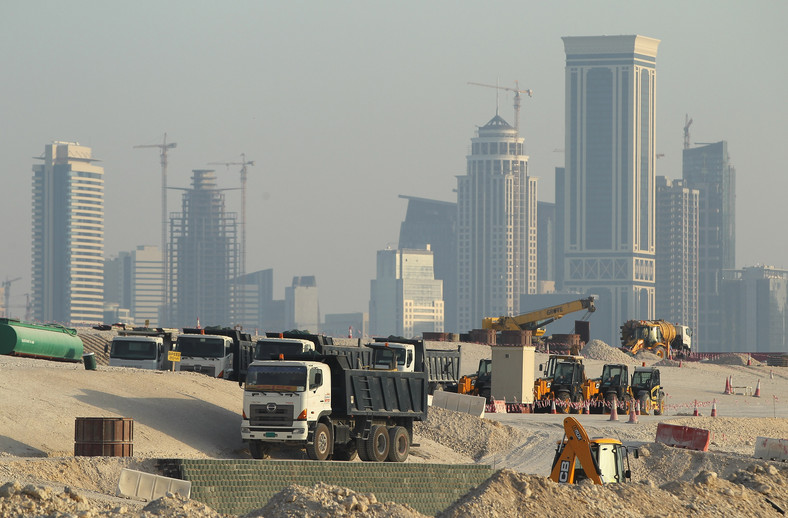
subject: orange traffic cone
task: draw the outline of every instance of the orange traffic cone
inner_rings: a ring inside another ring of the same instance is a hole
[[[637,409],[637,405],[633,403],[630,407],[629,417],[628,424],[638,424]]]
[[[752,356],[748,355],[747,364],[747,366],[751,366],[751,357]]]
[[[553,398],[551,401],[551,405],[550,414],[557,414],[555,403],[555,399]]]
[[[714,399],[711,411],[711,417],[717,417],[716,399]]]
[[[724,394],[730,395],[732,393],[731,380],[729,376],[727,379],[726,377],[726,382],[725,387]]]
[[[697,400],[695,400],[695,404],[693,416],[700,416],[700,415],[697,404]]]
[[[770,368],[770,379],[774,379],[773,371]]]
[[[682,360],[680,360],[679,363],[679,368],[681,368],[683,364]]]
[[[611,403],[610,414],[610,421],[618,421],[617,409],[618,403],[617,405],[617,400],[618,399],[614,398]]]
[[[589,413],[590,415],[590,404],[588,400],[586,400],[584,405],[584,409],[583,413],[588,415]]]
[[[753,395],[753,397],[760,397],[760,379],[758,379],[755,392]]]

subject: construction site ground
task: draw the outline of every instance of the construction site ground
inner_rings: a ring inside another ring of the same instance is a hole
[[[592,342],[583,351],[588,376],[599,376],[604,363],[660,365],[667,398],[666,416],[639,416],[637,423],[629,423],[626,414],[613,421],[603,413],[577,416],[590,435],[615,437],[641,452],[636,460],[631,454],[632,482],[604,487],[582,485],[567,487],[547,480],[557,442],[563,437],[562,414],[487,414],[484,419],[432,408],[427,421],[416,425],[416,447],[407,462],[429,464],[489,464],[492,476],[437,514],[441,516],[607,516],[782,516],[788,509],[788,464],[753,458],[756,437],[788,438],[788,368],[768,367],[740,356],[726,356],[703,363],[661,361],[646,354],[636,360],[600,342]],[[0,356],[0,516],[43,516],[71,514],[77,516],[221,516],[218,511],[195,499],[187,502],[172,496],[149,503],[116,497],[115,490],[122,467],[155,473],[157,459],[250,459],[240,435],[242,391],[238,384],[193,373],[145,371],[107,366],[100,335],[85,340],[99,360],[97,370],[89,371],[79,364]],[[372,491],[359,492],[327,480],[317,485],[289,487],[254,506],[248,516],[423,516],[406,502],[380,501]],[[124,417],[134,419],[133,457],[74,457],[75,420],[80,417]],[[709,453],[671,448],[654,442],[658,422],[706,428],[713,434]],[[489,346],[463,344],[462,373],[474,372],[480,358],[489,357]],[[303,451],[279,450],[272,453],[273,459],[303,459]],[[738,394],[722,394],[729,377]],[[718,417],[709,417],[715,399]],[[545,363],[548,356],[537,354],[537,363]],[[760,398],[745,394],[755,392],[760,381]],[[702,416],[692,416],[696,407]]]

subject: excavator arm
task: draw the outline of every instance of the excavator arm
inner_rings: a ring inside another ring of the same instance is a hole
[[[591,452],[591,443],[585,430],[575,418],[567,416],[564,420],[565,436],[558,449],[551,473],[549,478],[555,482],[562,483],[574,483],[576,475],[576,463],[579,463],[585,474],[594,484],[603,485],[598,465]]]

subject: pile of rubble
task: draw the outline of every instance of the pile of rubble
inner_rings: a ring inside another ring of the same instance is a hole
[[[760,366],[764,364],[752,358],[748,354],[734,353],[729,354],[724,354],[712,359],[704,360],[702,362],[707,363],[721,365],[728,365],[745,366],[749,364],[753,366]]]
[[[594,339],[584,346],[580,352],[581,355],[588,359],[605,361],[607,363],[619,363],[628,364],[636,362],[634,358],[617,348],[612,347],[600,340]]]

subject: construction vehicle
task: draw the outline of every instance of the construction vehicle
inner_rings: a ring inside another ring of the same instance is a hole
[[[560,361],[564,360],[571,361],[576,361],[582,363],[584,357],[576,355],[550,355],[546,367],[542,364],[539,365],[539,370],[543,373],[542,377],[536,379],[534,385],[534,401],[540,401],[546,399],[549,393],[555,371],[556,364]]]
[[[621,349],[630,354],[634,355],[643,350],[651,352],[662,358],[681,358],[689,356],[691,350],[692,328],[679,324],[674,324],[661,320],[628,320],[621,328]]]
[[[126,330],[120,330],[118,336],[114,337],[110,345],[109,366],[132,367],[153,370],[169,370],[174,368],[173,362],[168,359],[168,352],[174,351],[178,333],[178,329],[156,328],[137,328]]]
[[[637,367],[633,374],[629,389],[630,395],[642,414],[649,415],[652,411],[655,416],[664,415],[665,407],[665,394],[660,381],[660,372],[658,368],[650,367]]]
[[[596,310],[593,295],[586,298],[572,301],[562,304],[545,308],[515,316],[503,316],[495,318],[484,318],[482,324],[482,329],[492,329],[497,331],[514,330],[527,330],[532,332],[532,336],[538,337],[545,334],[544,326],[573,312],[585,310],[590,314]]]
[[[457,391],[459,379],[461,349],[426,349],[422,340],[414,340],[393,336],[387,338],[375,338],[374,342],[365,345],[372,350],[371,366],[376,369],[394,368],[401,372],[426,372],[429,380],[429,393],[442,390],[451,391]],[[423,351],[422,360],[415,352],[416,348]]]
[[[549,478],[557,483],[576,483],[589,478],[595,485],[603,485],[613,483],[622,483],[631,478],[631,471],[629,467],[628,450],[619,440],[611,438],[598,438],[590,439],[581,424],[574,417],[566,417],[563,422],[564,428],[564,438],[558,443],[554,460]]]
[[[322,355],[313,351],[302,359],[255,361],[250,365],[244,388],[241,434],[254,458],[262,458],[272,445],[292,445],[305,449],[312,460],[352,460],[358,455],[362,460],[404,462],[408,457],[413,438],[413,421],[426,419],[428,379],[427,372],[401,372],[397,370],[353,369],[346,355]],[[423,363],[423,348],[414,346],[414,361]]]
[[[624,364],[604,364],[601,377],[598,381],[598,391],[591,406],[591,411],[595,413],[610,413],[614,404],[617,408],[617,411],[626,410],[627,406],[627,400],[630,398],[628,366]]]
[[[547,396],[547,400],[554,400],[557,411],[565,413],[575,412],[582,413],[585,402],[589,401],[594,398],[598,390],[598,380],[586,378],[585,369],[581,357],[580,362],[574,359],[568,360],[560,360],[556,362],[554,374]]]
[[[462,376],[459,380],[457,389],[457,393],[483,397],[489,401],[491,396],[492,363],[492,359],[480,359],[478,368],[475,374]]]
[[[180,371],[200,372],[216,378],[221,378],[236,381],[242,381],[246,374],[247,369],[252,360],[254,352],[254,346],[250,335],[233,328],[209,327],[205,328],[184,328],[183,333],[177,338],[177,349],[181,354]]]

